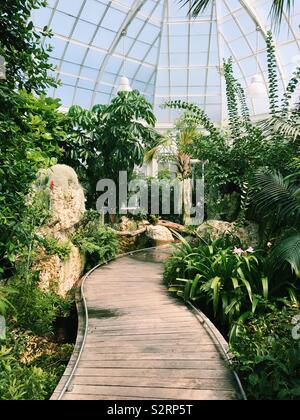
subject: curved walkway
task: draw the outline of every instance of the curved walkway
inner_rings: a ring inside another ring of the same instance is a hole
[[[71,382],[62,398],[66,400],[153,399],[181,399],[192,400],[235,399],[239,397],[233,377],[222,358],[218,343],[196,316],[181,302],[171,297],[162,284],[163,260],[168,254],[168,250],[156,249],[131,256],[123,257],[95,271],[88,277],[84,287],[84,292],[88,307],[89,323],[87,336],[79,362]],[[68,378],[76,361],[73,356],[62,380],[53,395],[52,399],[58,399],[64,383]],[[79,330],[79,342],[83,329],[83,324]]]

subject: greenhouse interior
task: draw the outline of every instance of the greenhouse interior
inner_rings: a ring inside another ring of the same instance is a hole
[[[0,400],[103,400],[104,415],[193,415],[202,400],[300,400],[300,1],[285,0],[1,0],[0,9]],[[148,406],[146,402],[125,405],[118,400],[153,400]]]

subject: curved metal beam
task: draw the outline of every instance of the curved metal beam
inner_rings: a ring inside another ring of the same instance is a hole
[[[147,0],[135,0],[132,6],[130,11],[125,19],[123,23],[120,27],[118,32],[114,40],[103,61],[99,71],[98,76],[95,83],[94,92],[92,98],[91,104],[93,105],[95,101],[97,91],[96,90],[99,83],[102,77],[109,59],[117,47],[123,35],[124,31],[126,31],[128,27],[140,10]]]
[[[248,13],[252,18],[256,24],[256,25],[260,27],[265,40],[267,39],[267,29],[257,14],[257,13],[254,8],[250,5],[248,0],[240,0],[241,5],[244,6]],[[275,51],[275,53],[278,69],[283,82],[283,86],[285,86],[286,80],[286,75],[280,59],[277,51]],[[258,56],[257,59],[258,61]]]

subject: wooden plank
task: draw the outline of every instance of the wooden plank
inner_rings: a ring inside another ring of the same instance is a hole
[[[232,391],[233,383],[228,379],[221,378],[217,381],[214,379],[202,379],[194,378],[196,379],[176,378],[156,378],[124,377],[102,377],[76,376],[74,379],[73,384],[78,385],[91,385],[114,386],[127,386],[140,387],[138,386],[153,388],[167,388],[200,389],[225,390]]]
[[[183,400],[228,400],[236,398],[236,393],[232,391],[210,390],[200,390],[179,388],[179,389],[136,387],[109,386],[109,387],[104,386],[84,385],[73,385],[72,394],[81,395],[94,395],[96,396],[100,394],[105,400],[105,396],[117,395],[124,397],[129,397],[144,398],[144,397],[156,399],[157,398]]]
[[[118,395],[92,395],[82,394],[70,393],[66,393],[64,397],[64,400],[110,400],[114,401],[123,400],[154,400],[150,397],[148,398],[146,397],[141,398],[135,397],[137,398],[131,397],[126,397]],[[167,400],[164,398],[156,398],[156,400]]]
[[[96,271],[87,279],[84,290],[89,310],[89,324],[86,342],[79,363],[68,392],[64,394],[64,399],[74,400],[87,399],[175,399],[179,400],[186,399],[194,400],[211,399],[235,399],[237,395],[235,386],[232,381],[232,377],[223,360],[218,347],[206,330],[183,302],[168,293],[162,283],[163,268],[161,263],[143,261],[143,255],[138,260],[133,257],[122,258]],[[65,371],[64,377],[68,378],[74,364],[74,360]],[[63,385],[63,381],[55,390],[55,396]]]
[[[200,353],[196,352],[187,354],[183,352],[181,354],[177,351],[166,353],[148,353],[144,352],[134,353],[125,353],[127,352],[119,353],[98,353],[95,348],[89,348],[89,352],[81,358],[81,362],[89,360],[95,361],[95,365],[96,367],[102,363],[97,363],[96,361],[149,361],[159,360],[164,361],[176,361],[180,362],[191,361],[200,361],[204,362],[209,361],[221,361],[223,360],[220,355],[216,352],[206,352]]]
[[[105,354],[109,353],[118,353],[120,354],[129,352],[133,354],[142,352],[146,354],[149,353],[161,353],[159,354],[167,353],[171,351],[185,352],[190,354],[195,352],[200,353],[215,353],[216,346],[212,344],[204,344],[190,345],[184,346],[184,343],[176,344],[172,345],[169,343],[163,343],[153,344],[146,342],[142,345],[138,344],[123,343],[122,346],[111,346],[111,343],[107,342],[101,344],[98,342],[94,343],[87,343],[86,348],[94,349],[97,353],[101,353]],[[88,352],[85,352],[82,358],[83,360],[86,356],[90,356]]]
[[[136,369],[141,368],[145,369],[148,368],[171,369],[192,369],[190,368],[205,370],[211,370],[216,369],[218,370],[224,368],[224,362],[220,360],[207,361],[191,360],[124,360],[102,360],[100,363],[96,362],[95,365],[90,367],[95,367],[95,374],[97,367],[101,368],[105,367],[114,368],[134,368]],[[89,362],[85,362],[83,359],[79,363],[79,367],[82,368],[88,367]]]
[[[195,368],[177,369],[165,369],[152,367],[150,368],[133,368],[127,367],[123,368],[113,367],[91,368],[81,368],[80,365],[76,372],[75,378],[79,376],[90,377],[127,377],[159,378],[172,378],[201,379],[212,379],[217,382],[222,379],[232,378],[228,370],[222,369],[199,369]]]

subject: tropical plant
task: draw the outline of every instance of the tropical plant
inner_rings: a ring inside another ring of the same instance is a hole
[[[246,322],[239,324],[238,334],[231,343],[230,350],[233,357],[233,367],[238,374],[242,381],[248,398],[258,400],[299,400],[300,392],[300,342],[292,338],[292,332],[294,327],[293,320],[299,313],[299,309],[295,308],[278,308],[272,305],[268,305],[267,312],[262,315],[250,314]]]
[[[71,252],[72,246],[71,242],[68,240],[60,240],[54,237],[50,236],[42,237],[38,235],[36,236],[38,246],[42,246],[44,251],[47,256],[57,255],[60,259],[62,261],[67,261],[69,258]]]
[[[25,279],[20,274],[9,281],[9,285],[18,292],[10,296],[11,307],[8,307],[7,312],[8,328],[11,329],[15,326],[25,331],[30,331],[34,334],[40,336],[52,336],[54,331],[54,322],[59,317],[67,317],[70,313],[72,302],[71,297],[63,298],[52,292],[46,292],[37,287],[39,279],[38,273],[33,273]]]
[[[290,164],[293,158],[299,156],[299,104],[291,106],[295,91],[300,79],[300,70],[296,70],[284,93],[281,108],[279,104],[277,66],[274,43],[271,32],[269,32],[267,38],[269,94],[271,118],[257,124],[251,122],[244,89],[234,76],[232,60],[224,60],[223,72],[226,84],[227,103],[229,118],[229,129],[226,133],[220,131],[197,105],[191,104],[181,101],[168,101],[164,106],[176,109],[181,109],[185,112],[189,111],[190,117],[196,126],[201,127],[208,131],[209,135],[206,139],[199,140],[195,135],[195,140],[190,146],[189,152],[192,156],[210,163],[206,167],[206,191],[210,190],[207,202],[213,196],[215,202],[222,201],[225,196],[234,192],[240,196],[237,210],[240,220],[244,220],[250,206],[248,190],[248,186],[254,179],[256,171],[264,167],[270,170],[281,170],[286,175],[291,173]]]
[[[5,59],[6,73],[6,81],[2,82],[11,90],[16,88],[23,89],[29,92],[43,93],[50,86],[57,86],[53,78],[48,75],[49,71],[53,69],[53,65],[48,62],[49,54],[52,51],[50,46],[43,47],[42,41],[44,37],[51,38],[51,32],[45,27],[40,31],[35,30],[34,25],[31,18],[33,10],[38,9],[47,5],[47,1],[43,0],[2,0],[0,4],[0,55]]]
[[[77,106],[70,107],[69,114],[72,122],[71,127],[75,134],[71,134],[69,139],[64,146],[65,152],[64,162],[74,168],[77,172],[86,189],[88,206],[95,209],[97,196],[96,189],[97,182],[102,178],[109,178],[118,183],[119,171],[127,171],[129,181],[133,174],[135,165],[142,165],[146,149],[151,147],[157,141],[158,133],[153,129],[156,120],[150,103],[136,91],[131,92],[119,92],[109,105],[97,105],[90,111],[84,110]]]
[[[13,294],[14,293],[19,293],[14,289],[9,287],[1,286],[1,283],[0,286],[0,315],[5,315],[9,307],[12,308],[14,308],[9,300],[9,296]]]
[[[48,167],[56,163],[63,153],[62,142],[66,135],[65,130],[67,117],[58,112],[59,101],[43,97],[37,98],[25,92],[12,92],[5,87],[0,87],[0,134],[1,138],[0,149],[0,201],[1,205],[0,216],[0,266],[4,271],[1,276],[6,277],[11,275],[14,270],[16,254],[27,250],[29,231],[34,229],[33,220],[29,221],[29,212],[34,219],[39,218],[27,204],[27,197],[39,169]]]
[[[274,44],[272,32],[268,31],[266,39],[267,51],[268,73],[268,90],[270,107],[270,111],[273,118],[277,116],[278,108],[279,104],[279,95],[278,91],[279,87],[277,72],[277,67],[276,48]]]
[[[180,237],[182,243],[178,252],[173,255],[168,263],[165,278],[169,280],[169,291],[174,292],[185,300],[197,302],[202,309],[206,308],[216,321],[230,325],[248,311],[254,312],[268,300],[271,286],[264,268],[264,260],[262,255],[251,247],[245,250],[241,248],[238,239],[224,238],[205,244],[201,243],[197,246],[192,246]],[[171,279],[169,271],[173,264],[176,268],[176,275]]]
[[[86,264],[85,268],[87,271],[97,265],[108,261],[115,257],[118,251],[119,244],[116,233],[109,227],[100,223],[100,215],[96,211],[90,210],[85,213],[84,217],[77,228],[75,233],[72,238],[72,242],[77,246],[85,256],[86,260]]]
[[[272,6],[270,12],[270,16],[272,21],[275,25],[280,26],[285,10],[289,16],[294,4],[294,0],[273,0]],[[190,5],[189,12],[195,17],[202,13],[212,4],[212,0],[192,0],[192,2],[189,0],[178,0],[185,5]]]
[[[255,204],[255,209],[265,226],[266,241],[275,240],[275,243],[270,255],[271,260],[275,269],[279,272],[288,264],[297,277],[300,277],[300,236],[299,232],[300,222],[300,172],[294,174],[284,177],[279,173],[258,173],[254,184],[255,190],[253,194],[253,200]]]
[[[250,247],[243,249],[239,240],[233,236],[225,236],[213,242],[208,238],[195,244],[191,244],[178,234],[181,243],[177,250],[166,263],[164,278],[170,292],[175,293],[185,300],[194,302],[220,325],[224,324],[230,329],[235,321],[246,318],[249,313],[264,312],[267,302],[277,302],[281,304],[297,304],[297,294],[296,283],[293,279],[280,276],[274,267],[273,260],[265,253]]]
[[[49,399],[53,392],[65,369],[67,363],[73,350],[73,346],[68,344],[59,346],[48,339],[35,336],[31,333],[15,329],[7,331],[6,341],[0,343],[0,400],[42,400]]]
[[[201,133],[198,131],[194,116],[186,111],[176,123],[176,128],[168,133],[159,140],[155,146],[146,152],[145,157],[146,162],[150,162],[155,158],[161,163],[170,162],[175,163],[177,171],[176,174],[177,180],[181,181],[182,195],[182,202],[181,206],[183,210],[183,220],[185,224],[188,224],[190,219],[190,198],[192,190],[190,182],[192,170],[191,159],[191,145],[196,141],[200,142]]]

